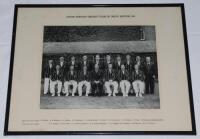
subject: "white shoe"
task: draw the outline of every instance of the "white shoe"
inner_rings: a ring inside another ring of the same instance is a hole
[[[78,95],[81,97],[83,95]]]
[[[113,97],[115,97],[116,96],[113,92]]]
[[[74,96],[74,94],[71,95]]]
[[[111,94],[108,94],[108,96],[111,96]]]
[[[87,97],[88,97],[88,94],[84,95]]]
[[[65,96],[68,96],[70,94],[68,93],[67,92]]]
[[[142,94],[140,92],[139,96],[142,98],[143,98]]]
[[[55,96],[55,94],[50,95],[53,96]]]
[[[60,94],[57,95],[60,96]]]

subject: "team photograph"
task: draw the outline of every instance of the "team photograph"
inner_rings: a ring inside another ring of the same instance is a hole
[[[156,46],[156,31],[155,26],[44,26],[43,49],[43,58],[41,78],[40,108],[43,109],[95,109],[120,109],[127,108],[132,109],[136,108],[147,109],[160,109],[159,87]]]

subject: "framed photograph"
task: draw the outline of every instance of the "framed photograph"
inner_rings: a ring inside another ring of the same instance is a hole
[[[143,135],[155,134],[164,135],[170,135],[174,134],[179,135],[195,135],[196,131],[194,113],[190,72],[186,28],[184,10],[184,4],[126,4],[102,5],[98,4],[96,5],[15,5],[11,58],[4,135],[78,135],[93,134],[100,135],[121,134],[128,135],[132,134]]]

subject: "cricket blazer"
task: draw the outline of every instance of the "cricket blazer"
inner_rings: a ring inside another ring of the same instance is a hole
[[[50,78],[50,77],[53,73],[55,69],[54,67],[50,68],[51,67],[47,66],[44,68],[44,78]]]
[[[135,70],[132,72],[132,81],[139,80],[144,81],[144,73],[140,70],[139,69],[137,74]]]
[[[65,75],[65,81],[76,80],[77,80],[77,72],[73,71],[73,73],[72,75],[70,71],[66,73],[68,74]]]
[[[54,70],[53,75],[52,73],[51,80],[53,81],[60,80],[58,81],[63,81],[64,77],[63,76],[63,72],[60,71],[62,70],[58,71]]]
[[[113,80],[117,80],[117,75],[115,71],[115,70],[112,69],[111,74],[108,69],[107,71],[106,69],[104,76],[104,80],[106,81]]]
[[[103,77],[102,71],[99,70],[98,72],[92,71],[91,75],[92,77],[92,81],[102,81]]]
[[[83,71],[80,71],[79,74],[78,79],[79,83],[81,81],[90,81],[91,79],[90,73],[87,71],[85,75]]]
[[[130,79],[129,75],[130,76],[127,70],[124,71],[124,73],[120,70],[118,73],[118,81],[120,82],[122,80],[129,80]]]

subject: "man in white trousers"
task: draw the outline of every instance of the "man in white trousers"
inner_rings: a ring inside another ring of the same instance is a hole
[[[74,72],[74,66],[72,65],[71,64],[69,72],[65,75],[64,88],[65,88],[64,91],[65,89],[64,93],[65,93],[67,97],[69,95],[69,91],[71,91],[72,96],[74,96],[76,92],[78,84],[77,83],[77,74],[75,70]],[[68,90],[71,89],[68,87],[72,86],[72,90]]]
[[[139,69],[139,65],[137,63],[134,67],[134,71],[132,73],[132,78],[133,82],[132,83],[134,91],[136,95],[136,97],[143,97],[142,94],[144,94],[145,85],[144,80],[144,73]]]
[[[78,90],[79,96],[82,96],[83,88],[84,85],[86,87],[86,91],[85,96],[89,96],[87,95],[89,94],[91,89],[90,76],[89,72],[87,70],[87,66],[86,65],[84,66],[82,71],[80,71],[79,77]]]
[[[110,95],[116,96],[116,95],[118,92],[118,84],[116,80],[117,80],[116,74],[114,70],[112,68],[112,64],[109,64],[108,66],[108,70],[106,71],[104,75],[105,85],[106,90],[108,94],[108,96],[112,96]]]
[[[131,85],[129,81],[129,74],[127,70],[125,70],[125,65],[122,64],[121,67],[121,69],[118,74],[118,82],[119,80],[121,90],[124,97],[127,97],[130,89]]]
[[[53,73],[51,77],[50,86],[50,91],[52,96],[55,96],[55,92],[59,97],[62,89],[62,86],[63,74],[60,69],[60,65],[56,65],[56,69]],[[56,84],[57,86],[57,93],[56,90]]]
[[[48,93],[50,84],[50,78],[52,74],[54,69],[53,66],[53,60],[49,60],[48,63],[49,64],[45,67],[44,72],[44,90],[43,94],[46,95]]]

